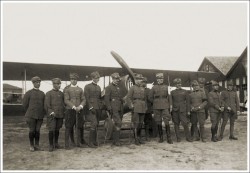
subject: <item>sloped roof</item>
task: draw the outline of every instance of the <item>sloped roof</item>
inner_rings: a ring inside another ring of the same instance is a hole
[[[22,88],[15,86],[9,84],[3,83],[3,89],[16,90],[22,90]]]
[[[239,57],[229,57],[227,56],[223,57],[225,56],[221,57],[211,56],[209,57],[205,57],[205,59],[206,59],[212,63],[216,68],[222,72],[222,74],[226,76],[229,71],[235,63]]]

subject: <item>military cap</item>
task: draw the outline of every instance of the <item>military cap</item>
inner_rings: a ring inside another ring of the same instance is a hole
[[[143,78],[142,74],[135,73],[135,75],[134,73],[135,79],[143,79]]]
[[[205,84],[206,80],[205,78],[198,78],[198,82],[201,84]]]
[[[145,82],[147,82],[147,78],[145,77],[143,77],[143,82],[147,83]]]
[[[95,78],[100,78],[100,76],[98,72],[96,70],[94,73],[93,71],[90,75],[92,79]]]
[[[115,73],[111,74],[112,79],[120,79],[120,77],[119,73]]]
[[[181,79],[179,78],[177,78],[173,80],[174,84],[181,84]]]
[[[214,86],[219,85],[217,81],[212,80],[211,82],[212,86]]]
[[[31,80],[34,84],[34,82],[41,81],[40,77],[36,76],[34,78],[33,76]]]
[[[55,83],[61,84],[61,79],[59,78],[53,78],[52,81],[53,85]]]
[[[70,79],[74,78],[72,79],[78,79],[79,77],[80,76],[76,73],[70,73]]]
[[[199,84],[197,80],[193,80],[191,84],[193,86],[198,86]]]
[[[156,78],[159,79],[163,79],[164,77],[163,73],[156,73]]]
[[[227,85],[229,86],[233,86],[234,85],[232,80],[228,80],[230,81],[227,81]]]

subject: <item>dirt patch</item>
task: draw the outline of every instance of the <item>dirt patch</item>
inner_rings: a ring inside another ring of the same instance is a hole
[[[172,137],[175,143],[171,145],[166,142],[166,136],[164,132],[164,143],[158,143],[158,138],[151,138],[151,141],[143,145],[139,146],[134,145],[132,136],[129,129],[121,132],[121,142],[124,144],[120,147],[111,146],[111,141],[104,142],[104,133],[101,127],[99,131],[100,143],[100,147],[96,149],[86,148],[73,148],[69,150],[60,149],[53,152],[48,152],[48,132],[44,123],[41,129],[41,139],[40,143],[44,151],[29,152],[28,129],[24,121],[23,117],[17,116],[16,117],[8,116],[3,116],[3,170],[181,170],[179,171],[188,170],[247,170],[247,115],[240,116],[235,125],[235,135],[240,139],[236,141],[232,141],[228,139],[229,133],[229,123],[226,127],[225,133],[223,141],[215,143],[210,141],[211,136],[210,129],[211,124],[208,119],[206,122],[206,137],[209,142],[203,143],[200,141],[190,143],[184,140],[184,132],[182,126],[181,129],[182,142],[177,143],[174,133],[173,124],[171,124]],[[64,146],[64,127],[60,131],[59,143]],[[85,140],[87,141],[89,132],[85,129]]]

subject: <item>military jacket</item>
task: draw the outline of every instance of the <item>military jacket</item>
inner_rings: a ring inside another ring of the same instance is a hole
[[[110,83],[110,85],[106,87],[105,91],[105,95],[104,100],[105,100],[105,104],[108,110],[118,111],[122,111],[123,103],[122,97],[121,95],[121,91],[119,86],[112,83],[111,85]]]
[[[84,89],[85,97],[86,97],[87,105],[88,109],[92,107],[95,109],[101,109],[102,105],[101,100],[101,89],[99,85],[93,83],[93,82],[91,83],[86,85]]]
[[[151,90],[149,96],[150,101],[153,103],[153,109],[166,109],[170,108],[170,106],[172,103],[171,98],[168,93],[168,86],[163,84],[164,85],[154,85]]]
[[[221,111],[219,110],[221,106],[222,107],[223,105],[221,99],[220,93],[217,91],[218,92],[214,91],[211,91],[208,95],[209,111],[209,112],[213,113],[211,112],[217,113]]]
[[[207,104],[207,98],[204,92],[199,90],[197,91],[193,91],[193,92],[189,94],[189,101],[188,108],[188,112],[192,110],[191,109],[192,107],[196,108],[200,107],[200,109],[195,112],[201,112],[205,113],[205,109],[204,109]]]
[[[72,109],[73,106],[79,107],[77,106],[82,105],[84,107],[86,105],[86,101],[83,90],[81,89],[83,88],[81,88],[77,86],[78,87],[67,86],[64,91],[64,102],[66,105],[66,109]]]
[[[149,99],[150,90],[152,89],[146,88],[145,87],[146,97],[147,109],[146,113],[151,113],[152,111],[152,104]]]
[[[65,105],[64,102],[64,96],[63,92],[52,89],[52,90],[46,93],[44,106],[48,116],[53,112],[56,113],[53,115],[57,118],[63,118],[64,116]]]
[[[27,91],[24,96],[23,101],[23,106],[26,113],[25,114],[26,117],[30,118],[39,119],[43,119],[45,114],[44,105],[45,96],[44,92],[41,91],[36,89],[32,89],[28,91]]]
[[[189,100],[188,102],[189,97],[188,96],[188,92],[185,90],[181,88],[182,89],[176,89],[172,91],[171,92],[172,101],[173,107],[173,111],[175,111],[186,112],[188,109],[188,104]]]
[[[134,112],[139,113],[146,113],[147,107],[146,99],[146,95],[145,88],[143,87],[141,87],[137,85],[133,85],[129,90],[128,92],[127,99],[128,105],[130,109],[133,107],[134,107]]]
[[[221,98],[223,105],[224,103],[225,111],[226,111],[229,106],[235,114],[238,111],[240,111],[239,100],[237,93],[235,91],[231,91],[227,90],[226,91],[222,91],[221,94]]]

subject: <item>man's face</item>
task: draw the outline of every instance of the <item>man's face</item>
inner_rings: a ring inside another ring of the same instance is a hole
[[[40,81],[37,81],[33,83],[34,88],[40,88]]]
[[[157,79],[157,83],[160,84],[162,84],[164,80],[162,79]]]
[[[199,85],[194,85],[193,88],[194,91],[200,90],[198,89],[200,88]]]
[[[118,78],[114,78],[113,81],[114,84],[116,85],[120,83],[120,79]]]
[[[200,88],[204,88],[204,84],[202,83],[199,84]]]
[[[219,87],[218,85],[213,85],[212,88],[213,86],[213,90],[218,91]]]
[[[75,78],[71,78],[70,81],[72,85],[76,85],[77,83],[77,79]]]
[[[179,83],[177,85],[176,83],[176,88],[179,89],[180,89],[182,85],[183,84]]]
[[[99,82],[99,78],[94,78],[92,79],[94,83],[98,83]]]
[[[135,82],[138,86],[140,86],[142,81],[141,79],[136,79]]]
[[[233,90],[233,86],[231,85],[229,85],[228,88],[228,90],[232,91]]]
[[[59,90],[61,86],[61,83],[53,83],[53,87],[55,90]]]
[[[146,82],[142,82],[142,86],[145,87],[147,86],[147,83]]]

